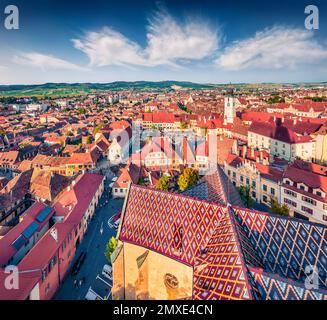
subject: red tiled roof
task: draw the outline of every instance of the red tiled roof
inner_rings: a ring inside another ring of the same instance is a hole
[[[58,196],[53,206],[54,206],[57,215],[66,217],[67,221],[79,223],[91,200],[94,196],[104,178],[102,175],[95,174],[87,172],[77,177],[75,184],[70,186],[70,190],[67,190]]]
[[[54,211],[48,215],[46,219],[41,223],[36,220],[37,215],[47,206],[42,203],[36,201],[23,215],[23,220],[14,227],[1,238],[0,239],[1,254],[0,255],[0,265],[7,263],[10,258],[14,256],[18,251],[11,245],[23,232],[33,221],[36,221],[38,225],[38,230],[41,230],[43,226],[47,223]]]
[[[300,143],[311,142],[312,138],[308,135],[301,136],[296,134],[292,129],[286,126],[281,123],[279,124],[275,122],[252,122],[251,127],[250,125],[249,131],[258,134],[291,144]]]
[[[293,181],[297,183],[303,183],[309,187],[315,189],[322,189],[326,194],[327,192],[327,177],[310,172],[306,170],[303,170],[299,169],[295,166],[289,165],[291,166],[287,167],[284,173],[284,178],[288,178]]]

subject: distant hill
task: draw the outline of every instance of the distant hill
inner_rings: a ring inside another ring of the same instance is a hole
[[[0,85],[0,97],[6,98],[9,97],[31,97],[35,96],[50,97],[77,96],[93,93],[98,90],[113,90],[111,91],[124,90],[169,89],[212,89],[216,88],[223,89],[235,88],[236,90],[243,89],[255,90],[262,89],[274,89],[282,87],[295,87],[300,85],[308,88],[318,86],[318,85],[326,87],[326,82],[318,83],[301,83],[297,84],[293,83],[286,84],[269,83],[247,84],[248,83],[210,84],[203,84],[184,81],[177,81],[170,80],[157,82],[147,81],[137,81],[133,82],[125,81],[119,81],[108,83],[49,83],[33,85]]]
[[[216,86],[212,84],[201,84],[189,82],[179,81],[158,81],[160,82],[142,81],[129,82],[121,81],[115,81],[117,82],[105,83],[48,83],[36,85],[0,85],[0,92],[8,91],[31,90],[40,90],[63,89],[77,89],[84,90],[82,89],[107,90],[134,89],[159,88],[170,88],[173,86],[178,86],[184,88],[198,89],[205,88],[212,88]]]

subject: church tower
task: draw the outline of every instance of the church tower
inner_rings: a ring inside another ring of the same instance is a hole
[[[233,123],[234,119],[236,116],[235,99],[233,93],[233,91],[229,91],[225,97],[224,100],[224,123],[225,125],[231,123]]]

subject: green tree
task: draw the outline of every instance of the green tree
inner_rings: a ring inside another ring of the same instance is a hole
[[[104,123],[101,123],[99,124],[95,127],[93,131],[93,135],[95,136],[98,131],[102,129],[105,125]]]
[[[197,183],[199,179],[199,175],[197,170],[190,168],[185,168],[182,173],[178,178],[177,185],[178,183],[179,189],[180,191],[184,191],[189,188],[193,186]]]
[[[165,175],[161,176],[159,180],[156,183],[156,187],[158,190],[162,190],[167,191],[169,189],[171,178],[169,176]]]
[[[280,95],[273,94],[275,95],[273,95],[269,98],[267,102],[269,103],[267,104],[283,103],[285,102],[285,99],[284,98],[279,96]]]
[[[181,122],[180,127],[180,129],[187,129],[188,127],[188,123],[186,122]]]
[[[87,112],[88,111],[84,108],[78,108],[77,111],[79,114],[86,114]]]
[[[251,188],[248,186],[241,186],[237,188],[240,195],[242,201],[246,207],[247,208],[252,208],[253,202],[253,200],[251,196]]]
[[[72,131],[68,131],[66,134],[67,137],[71,137],[74,136],[74,135]]]
[[[109,262],[110,264],[111,262],[111,256],[112,254],[116,248],[118,244],[118,241],[113,235],[108,242],[106,246],[105,253],[104,253],[106,257]]]
[[[269,212],[275,214],[281,215],[284,216],[289,216],[290,212],[290,211],[289,207],[285,204],[279,204],[277,200],[278,199],[272,198],[270,200],[270,205]]]
[[[87,145],[88,144],[91,144],[92,142],[92,137],[90,136],[88,136],[86,140]]]

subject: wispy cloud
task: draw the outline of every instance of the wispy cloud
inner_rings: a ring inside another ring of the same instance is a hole
[[[139,44],[127,38],[119,32],[107,27],[98,32],[87,32],[84,37],[72,40],[75,48],[79,49],[88,56],[91,66],[122,65],[147,66],[168,65],[177,66],[181,61],[194,60],[200,60],[213,54],[218,46],[219,39],[216,30],[213,30],[207,23],[198,21],[187,21],[184,23],[179,23],[165,11],[159,11],[149,22],[146,35],[147,41],[146,47],[142,48]]]
[[[202,21],[190,20],[184,23],[179,23],[165,11],[159,11],[150,22],[147,35],[148,45],[145,51],[150,64],[154,65],[163,64],[175,64],[181,60],[200,60],[213,54],[217,48],[219,42],[218,31],[213,29],[206,22]]]
[[[49,55],[39,53],[35,52],[31,52],[29,53],[22,53],[13,57],[13,62],[21,65],[39,68],[43,70],[67,70],[84,71],[88,69],[72,63],[68,61]]]
[[[217,58],[215,62],[218,66],[228,70],[239,70],[249,68],[276,69],[285,68],[293,68],[301,64],[306,64],[315,63],[327,58],[327,48],[323,46],[313,39],[314,34],[306,30],[280,27],[275,27],[256,33],[254,37],[240,41],[237,41],[225,49],[221,55]]]

